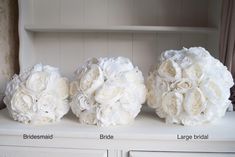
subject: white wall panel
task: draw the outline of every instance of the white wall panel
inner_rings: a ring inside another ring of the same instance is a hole
[[[84,60],[84,34],[82,33],[61,33],[60,36],[61,57],[60,68],[64,75],[69,76],[73,76],[73,74],[76,69],[79,65],[83,64]]]
[[[85,13],[85,24],[88,25],[105,25],[107,24],[108,12],[107,14],[108,7],[107,9],[108,0],[85,0],[85,7],[84,5]]]
[[[64,25],[72,26],[76,25],[80,26],[84,24],[84,2],[85,4],[84,0],[61,0],[61,24]]]
[[[207,37],[206,35],[198,34],[181,34],[181,45],[187,48],[192,47],[198,47],[198,46],[202,47],[207,48]]]
[[[134,22],[135,25],[153,25],[153,26],[157,24],[157,10],[156,5],[157,7],[157,1],[155,0],[148,0],[148,2],[147,2],[143,0],[134,0],[134,19],[132,20],[136,20]]]
[[[35,41],[34,49],[35,51],[34,56],[35,64],[37,63],[50,64],[48,65],[58,66],[60,65],[61,55],[60,51],[59,38],[59,34],[57,33],[36,33],[34,43]]]
[[[132,33],[109,33],[108,36],[108,56],[111,57],[116,57],[121,56],[126,57],[132,59],[132,51],[133,53],[132,46],[133,48],[132,35],[133,37]]]
[[[53,157],[51,156],[60,157],[83,157],[107,157],[107,150],[94,150],[76,149],[66,149],[60,148],[62,149],[54,148],[42,148],[24,147],[16,147],[0,146],[0,156],[3,157],[33,157],[31,156],[40,157]]]
[[[158,57],[157,51],[157,47],[156,34],[149,33],[145,33],[141,34],[134,34],[133,41],[133,61],[135,65],[139,65],[138,66],[142,71],[145,77],[148,73],[151,66],[157,63],[157,55]]]
[[[182,0],[181,15],[181,23],[186,26],[206,26],[208,25],[207,20],[208,22],[208,1],[206,0]]]
[[[183,47],[180,44],[180,34],[178,33],[158,33],[157,38],[158,46],[158,50],[159,54],[164,51],[171,49],[180,49]]]
[[[135,0],[109,0],[108,3],[108,21],[109,25],[132,25],[134,22],[133,5],[133,1]]]
[[[84,57],[86,61],[88,58],[97,57],[106,57],[108,54],[108,48],[107,37],[107,33],[86,33],[84,37],[85,38],[84,49]]]
[[[157,0],[156,11],[157,9],[157,25],[170,26],[175,26],[180,25],[180,18],[181,4],[181,0]]]
[[[33,23],[36,25],[45,25],[45,24],[50,26],[51,25],[59,25],[60,23],[60,1],[58,0],[34,0],[33,9],[33,17],[34,15],[33,21],[34,19]]]
[[[144,25],[149,26],[161,25],[166,26],[207,26],[210,21],[216,22],[212,16],[213,10],[218,16],[218,6],[219,0],[163,0],[33,0],[27,5],[33,7],[25,11],[32,13],[32,22],[28,17],[27,25],[33,23],[35,27],[45,26],[51,28],[46,31],[54,30],[52,29],[57,26],[65,29],[62,31],[52,33],[44,32],[31,33],[27,32],[26,34],[31,36],[29,41],[21,45],[22,49],[21,52],[25,51],[21,56],[23,63],[20,64],[25,68],[27,64],[24,62],[30,58],[28,65],[40,62],[60,67],[63,73],[67,76],[71,76],[76,67],[87,59],[93,57],[111,57],[122,56],[130,58],[134,63],[140,67],[146,77],[151,66],[157,63],[160,53],[166,50],[173,49],[180,49],[183,47],[199,46],[208,47],[214,56],[217,56],[217,46],[218,36],[206,34],[181,32],[151,32],[147,33],[137,32],[120,32],[116,33],[112,32],[66,32],[70,28],[77,28],[89,26],[95,27],[103,26],[104,29],[114,25],[125,25],[130,26],[135,25],[140,26]],[[25,57],[27,52],[32,57]],[[24,45],[31,45],[31,49]]]

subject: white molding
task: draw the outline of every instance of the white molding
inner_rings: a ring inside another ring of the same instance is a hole
[[[35,32],[179,32],[202,33],[207,33],[205,34],[213,33],[217,33],[217,28],[211,27],[193,27],[173,26],[81,26],[83,27],[77,26],[46,26],[30,25],[26,25],[25,28],[25,30]]]

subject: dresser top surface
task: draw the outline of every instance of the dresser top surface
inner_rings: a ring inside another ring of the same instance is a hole
[[[235,133],[234,135],[235,127],[235,112],[228,112],[225,116],[214,123],[199,125],[201,126],[193,126],[193,127],[178,125],[171,124],[167,124],[162,120],[157,117],[153,112],[143,112],[138,115],[135,121],[128,125],[120,126],[103,127],[99,127],[94,125],[90,125],[80,124],[78,118],[71,113],[67,114],[61,121],[54,124],[52,124],[41,126],[30,125],[22,124],[13,120],[9,115],[7,109],[0,110],[0,136],[9,135],[18,136],[22,136],[22,134],[52,134],[57,137],[78,138],[86,138],[95,139],[99,138],[100,134],[113,135],[116,139],[120,139],[151,140],[177,140],[177,135],[181,136],[182,135],[209,135],[209,138],[206,140],[215,141],[235,141]]]

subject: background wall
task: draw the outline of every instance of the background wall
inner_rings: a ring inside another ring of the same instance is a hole
[[[4,107],[3,101],[2,101],[7,81],[11,78],[14,73],[18,73],[19,69],[18,58],[18,49],[19,45],[18,34],[18,4],[17,0],[0,0],[0,108]]]

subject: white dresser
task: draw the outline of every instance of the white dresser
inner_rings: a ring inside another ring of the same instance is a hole
[[[125,126],[117,126],[105,128],[89,125],[85,125],[79,124],[77,118],[72,114],[67,115],[58,123],[45,126],[35,126],[22,124],[12,120],[9,115],[6,109],[0,111],[0,157],[53,157],[108,157],[153,157],[157,156],[166,157],[182,157],[187,156],[204,157],[216,157],[235,156],[235,127],[234,122],[235,118],[235,114],[230,112],[225,117],[214,124],[208,124],[195,127],[188,127],[176,125],[166,124],[152,112],[144,112],[137,117],[136,121],[129,125]],[[40,136],[44,135],[50,137],[46,139],[30,138],[25,138],[25,135],[30,136],[28,135]],[[194,136],[199,136],[200,135],[201,139],[194,139]],[[101,138],[101,136],[106,136],[106,138]]]
[[[108,57],[122,56],[130,58],[134,64],[139,66],[146,77],[151,65],[156,64],[161,52],[168,49],[181,49],[182,47],[201,46],[209,50],[213,56],[218,57],[218,45],[219,23],[221,0],[215,0],[93,0],[19,0],[20,67],[23,70],[39,62],[59,67],[63,75],[71,78],[76,67],[90,57]],[[49,157],[53,156],[60,157],[149,157],[157,156],[166,157],[200,156],[213,157],[235,156],[235,113],[229,113],[215,124],[208,124],[195,127],[188,127],[176,125],[167,125],[152,112],[142,112],[131,125],[104,128],[79,124],[77,118],[71,114],[66,115],[59,123],[45,126],[34,126],[21,124],[12,120],[5,109],[0,111],[0,157]],[[200,138],[194,140],[194,136]]]

